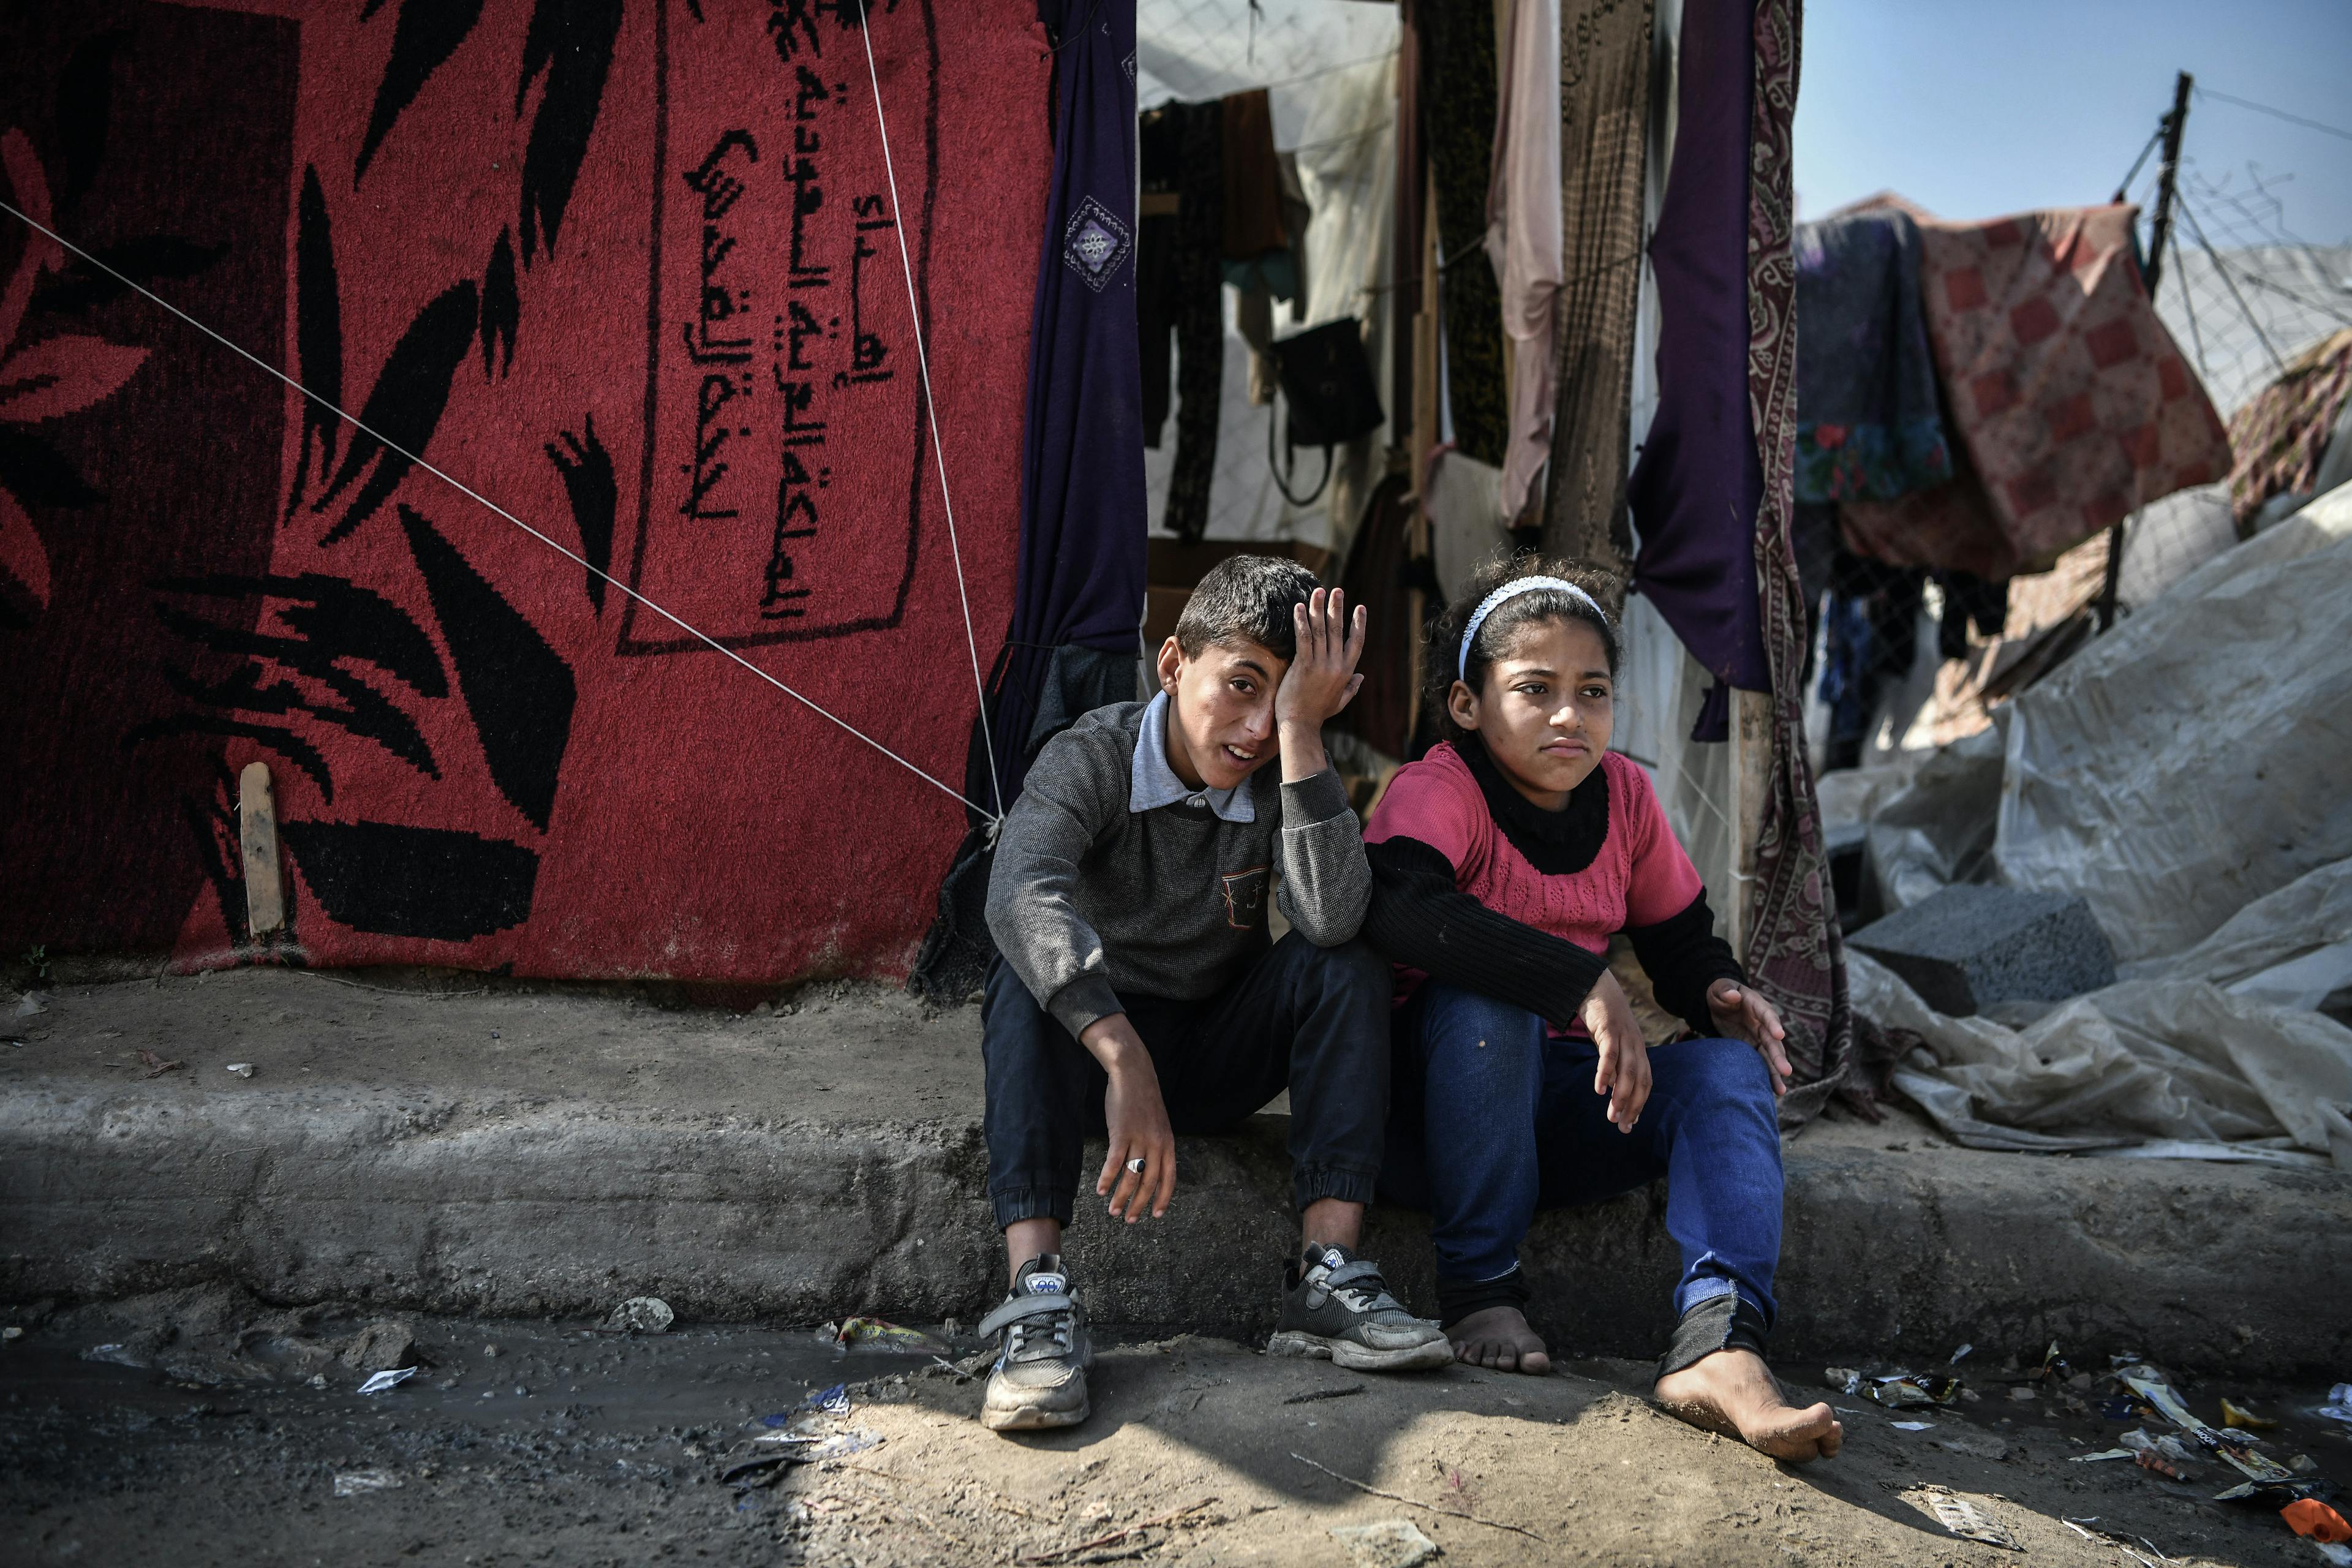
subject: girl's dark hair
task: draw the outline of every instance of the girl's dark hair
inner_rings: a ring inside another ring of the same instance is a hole
[[[1517,594],[1504,601],[1482,621],[1463,677],[1474,691],[1482,690],[1487,670],[1509,646],[1515,632],[1535,622],[1577,622],[1591,626],[1601,638],[1612,679],[1619,669],[1621,649],[1616,625],[1596,605],[1621,603],[1623,587],[1614,574],[1582,563],[1524,554],[1490,557],[1473,571],[1460,593],[1433,625],[1424,666],[1423,701],[1436,715],[1441,732],[1447,741],[1461,741],[1465,733],[1454,723],[1447,700],[1458,671],[1462,636],[1475,609],[1491,593],[1512,581],[1528,576],[1554,576],[1581,588],[1593,603],[1557,589],[1536,589]]]

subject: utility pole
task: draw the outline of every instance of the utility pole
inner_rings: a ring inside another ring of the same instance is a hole
[[[2142,269],[2152,304],[2170,235],[2178,165],[2193,80],[2189,72],[2179,72],[2172,108],[2161,122],[2162,153],[2157,201],[2148,251]],[[2097,605],[2098,628],[2102,634],[2112,627],[2116,616],[2126,531],[2124,521],[2119,520],[2110,528],[2108,558]]]

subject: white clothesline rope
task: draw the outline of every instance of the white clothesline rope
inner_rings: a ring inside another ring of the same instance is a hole
[[[993,822],[1000,814],[969,797],[697,627],[572,551],[289,375],[10,204],[0,201],[0,209],[257,366],[308,399],[535,539],[896,763]],[[960,562],[957,567],[961,592],[961,579]]]
[[[994,820],[1002,814],[1001,786],[987,710],[987,696],[977,651],[950,490],[947,468],[937,420],[937,401],[931,390],[927,348],[904,227],[904,215],[898,190],[871,38],[871,16],[865,0],[860,0],[861,24],[859,31],[864,46],[877,114],[878,138],[883,153],[894,220],[892,226],[899,248],[933,448],[936,461],[978,706],[977,710],[989,771],[992,807],[980,807]]]

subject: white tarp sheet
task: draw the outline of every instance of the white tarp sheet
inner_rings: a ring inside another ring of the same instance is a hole
[[[2352,490],[2340,491],[2214,560],[1998,714],[1996,728],[1944,750],[1874,816],[1868,835],[1882,897],[1900,908],[1956,879],[2082,893],[2123,962],[2119,984],[2069,1002],[2022,1029],[1935,1014],[1886,969],[1850,952],[1852,994],[1863,1016],[1924,1037],[1895,1082],[1958,1139],[1979,1146],[2048,1149],[2139,1144],[2137,1152],[2352,1163],[2352,1030],[2315,1009],[2352,988]]]

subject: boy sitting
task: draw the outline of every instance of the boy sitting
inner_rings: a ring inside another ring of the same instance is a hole
[[[1327,1355],[1348,1368],[1391,1370],[1444,1365],[1453,1352],[1442,1333],[1390,1298],[1375,1265],[1351,1255],[1380,1166],[1389,1082],[1388,966],[1355,939],[1370,883],[1358,823],[1321,744],[1321,726],[1355,694],[1365,623],[1301,566],[1267,557],[1234,556],[1206,574],[1158,657],[1160,696],[1094,710],[1045,746],[1003,825],[986,914],[1001,955],[987,978],[983,1016],[989,1192],[1006,1244],[1012,1291],[980,1331],[1003,1336],[982,1419],[997,1431],[1068,1426],[1086,1418],[1091,1347],[1082,1300],[1060,1256],[1062,1228],[1071,1217],[1086,1133],[1108,1131],[1108,1155],[1095,1187],[1115,1219],[1163,1215],[1176,1186],[1175,1134],[1227,1129],[1290,1089],[1290,1143],[1305,1247],[1291,1267],[1271,1353]],[[1268,882],[1276,868],[1290,935],[1269,946],[1265,925]]]

